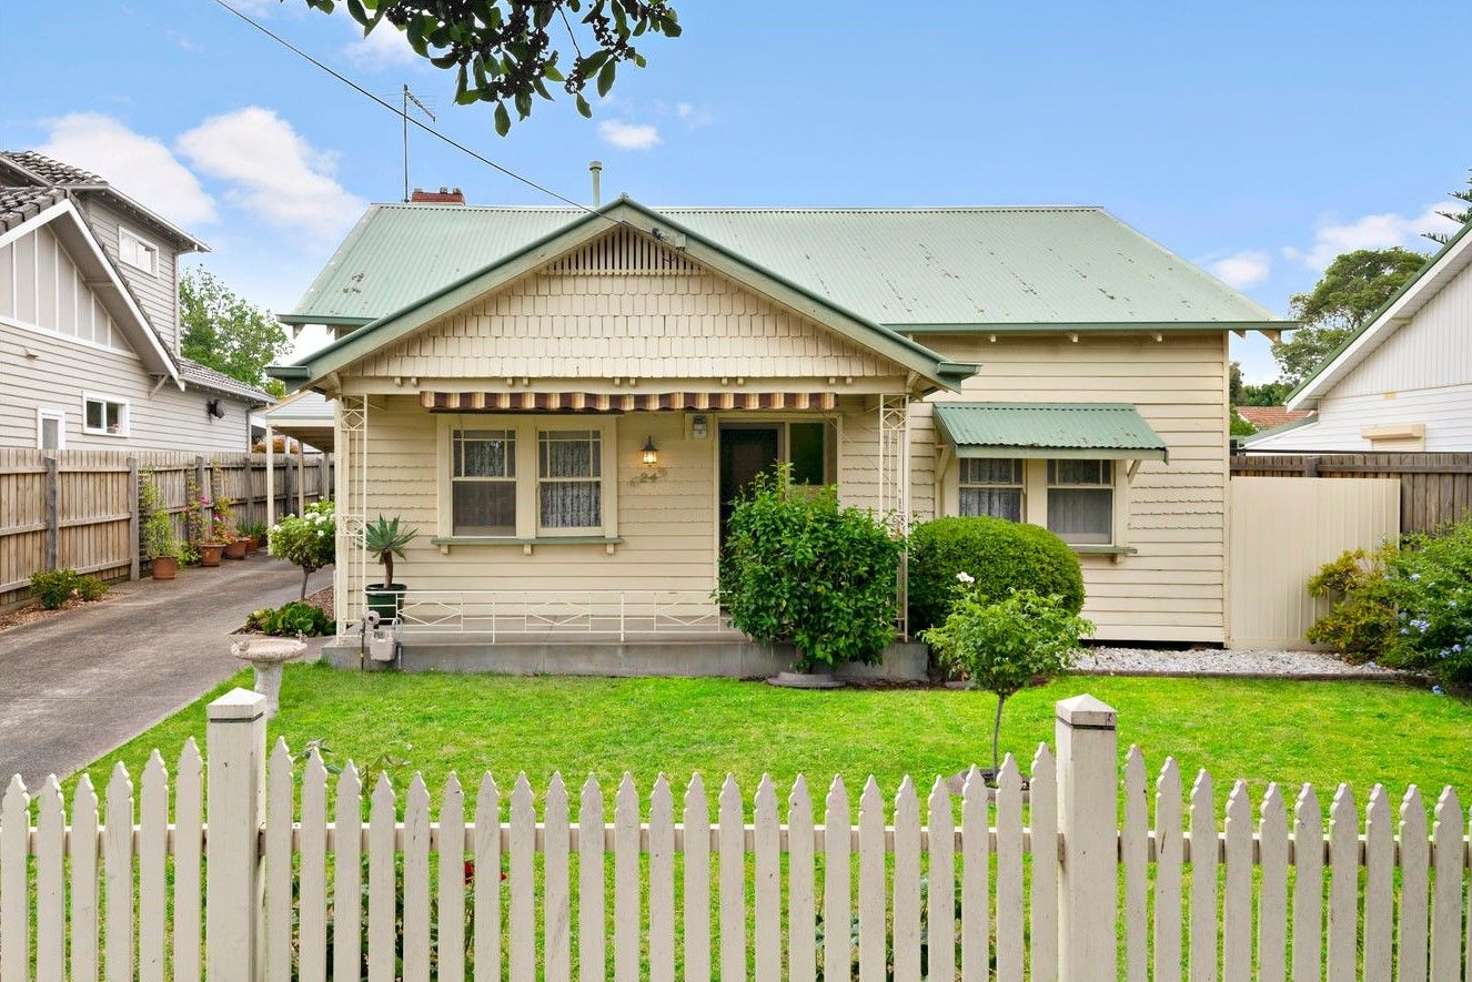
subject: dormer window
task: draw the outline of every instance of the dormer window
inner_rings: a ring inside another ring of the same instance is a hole
[[[158,272],[158,247],[130,230],[119,226],[119,256],[122,262],[134,268],[155,276]]]

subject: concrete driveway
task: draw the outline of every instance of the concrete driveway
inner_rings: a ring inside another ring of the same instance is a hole
[[[192,701],[241,667],[229,653],[229,636],[255,608],[280,605],[299,596],[301,576],[299,568],[261,554],[244,561],[226,562],[218,569],[186,569],[171,583],[147,580],[114,585],[105,601],[0,633],[0,784],[19,772],[29,788],[37,788],[48,773],[64,776],[87,764]],[[308,592],[330,585],[331,571],[313,574]]]

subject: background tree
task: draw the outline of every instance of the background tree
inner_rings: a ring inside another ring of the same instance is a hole
[[[1243,376],[1240,362],[1234,360],[1230,362],[1229,387],[1229,404],[1235,406],[1240,403],[1243,389]]]
[[[1258,384],[1245,384],[1241,386],[1239,396],[1234,405],[1249,406],[1277,406],[1283,404],[1292,390],[1292,385],[1280,380]]]
[[[279,381],[265,377],[265,367],[289,353],[291,346],[284,328],[268,311],[256,307],[234,293],[207,271],[191,268],[179,281],[180,318],[182,329],[181,348],[183,356],[238,380],[280,395],[284,391]]]
[[[1386,249],[1358,250],[1340,255],[1329,266],[1311,292],[1294,295],[1290,300],[1291,313],[1303,326],[1293,331],[1291,339],[1274,347],[1273,353],[1280,366],[1282,381],[1295,386],[1312,374],[1322,361],[1356,331],[1408,281],[1424,264],[1426,256],[1400,247]]]
[[[368,33],[378,28],[402,31],[412,50],[438,68],[457,72],[455,102],[467,105],[480,101],[495,102],[494,120],[496,131],[504,137],[512,123],[507,104],[514,106],[520,120],[531,115],[534,97],[553,100],[545,82],[561,83],[583,116],[591,116],[591,108],[582,91],[593,80],[599,97],[611,91],[620,62],[645,67],[645,57],[632,42],[650,32],[673,38],[682,33],[674,7],[662,0],[346,0],[347,11]],[[331,14],[340,0],[304,0],[309,7]],[[570,56],[562,47],[563,37],[572,50]]]
[[[1472,170],[1469,169],[1468,188],[1449,191],[1449,196],[1466,204],[1468,206],[1457,211],[1438,211],[1438,214],[1462,225],[1472,222]],[[1449,232],[1430,231],[1422,234],[1426,238],[1443,245],[1447,243],[1455,232]]]

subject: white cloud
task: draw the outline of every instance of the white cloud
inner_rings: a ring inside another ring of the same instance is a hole
[[[397,67],[423,64],[422,59],[409,44],[404,33],[385,20],[366,36],[360,36],[343,50],[349,59],[362,67],[379,70]],[[362,32],[355,20],[344,19],[358,35]]]
[[[710,110],[700,105],[682,101],[675,104],[675,115],[691,129],[699,128],[711,125],[714,121],[714,117]]]
[[[1211,272],[1228,285],[1237,289],[1246,289],[1264,282],[1271,273],[1271,259],[1267,253],[1260,251],[1241,251],[1210,263]]]
[[[345,189],[335,178],[336,155],[315,150],[291,125],[271,110],[252,106],[210,118],[178,138],[178,149],[199,170],[230,185],[227,198],[274,226],[302,230],[324,238],[336,237],[364,210],[365,202]]]
[[[661,143],[657,127],[652,124],[634,124],[617,120],[607,120],[599,124],[598,131],[603,140],[618,149],[629,150],[640,150],[649,149]]]
[[[164,143],[133,131],[116,119],[99,113],[75,113],[46,121],[50,131],[46,142],[35,149],[42,154],[96,173],[145,206],[182,224],[211,222],[216,218],[215,204],[194,174],[176,159]]]
[[[1407,216],[1396,213],[1369,214],[1347,222],[1325,221],[1316,229],[1313,243],[1305,249],[1289,247],[1282,250],[1287,258],[1301,261],[1312,269],[1323,270],[1341,253],[1362,249],[1378,249],[1399,246],[1423,250],[1430,244],[1420,236],[1427,231],[1455,231],[1456,224],[1436,214],[1440,204],[1428,205],[1419,215]]]

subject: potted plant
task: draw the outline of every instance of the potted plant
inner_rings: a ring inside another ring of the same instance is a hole
[[[1005,599],[992,601],[976,586],[975,579],[963,571],[957,575],[956,598],[944,623],[923,632],[921,638],[936,649],[944,666],[965,676],[969,688],[991,691],[997,698],[992,737],[992,769],[984,775],[991,784],[1000,768],[1000,729],[1006,700],[1035,680],[1045,680],[1070,668],[1081,637],[1093,631],[1093,625],[1069,608],[1068,602],[1059,594],[1042,595],[1030,589],[1010,590]]]
[[[399,516],[389,520],[381,514],[375,522],[369,523],[365,529],[365,547],[371,553],[376,555],[385,568],[384,582],[366,585],[367,609],[377,612],[383,620],[397,620],[402,610],[405,585],[394,582],[394,557],[404,558],[404,548],[419,534],[417,529],[401,528]]]
[[[757,479],[737,504],[729,521],[719,594],[733,625],[756,640],[771,644],[789,643],[797,649],[794,668],[772,680],[776,684],[807,688],[834,688],[834,668],[846,662],[875,662],[895,637],[897,573],[902,541],[868,511],[839,505],[834,486],[816,490],[793,487],[786,467]]]
[[[140,507],[146,515],[143,526],[143,539],[146,552],[151,562],[151,576],[157,580],[173,580],[176,576],[182,550],[173,529],[173,524],[150,473],[140,484]]]
[[[246,550],[248,555],[254,554],[264,543],[266,535],[266,528],[263,522],[253,521],[238,524],[238,532],[245,540],[247,544]]]
[[[224,557],[233,560],[244,560],[248,545],[244,537],[238,533],[232,500],[220,493],[216,498],[214,504],[213,534],[215,539],[224,544],[223,553]]]
[[[191,532],[191,541],[198,541],[196,548],[198,553],[199,565],[203,567],[218,567],[225,544],[218,536],[218,523],[211,523],[206,530],[203,513],[208,504],[201,496],[194,496],[187,504],[188,522]]]

